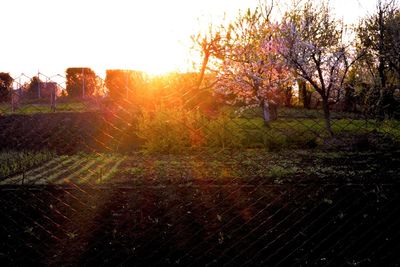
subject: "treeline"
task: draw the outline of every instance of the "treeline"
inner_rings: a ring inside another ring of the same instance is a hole
[[[232,103],[246,107],[259,106],[263,111],[265,124],[277,117],[271,112],[271,106],[288,105],[295,94],[304,108],[321,108],[324,114],[327,131],[332,134],[330,112],[333,107],[346,111],[361,112],[382,119],[400,118],[400,9],[397,0],[377,0],[375,11],[360,20],[356,26],[345,25],[343,21],[335,17],[329,1],[305,1],[293,1],[291,7],[285,9],[283,16],[275,13],[282,9],[276,7],[277,1],[261,1],[256,9],[240,12],[234,21],[217,26],[210,27],[209,31],[192,37],[203,57],[202,71],[212,69],[217,75],[216,90],[230,98]]]
[[[142,71],[117,69],[107,70],[104,79],[100,78],[91,68],[68,68],[65,73],[65,88],[49,79],[42,79],[38,76],[32,77],[29,82],[21,85],[13,85],[14,80],[9,73],[0,73],[0,102],[7,102],[11,101],[11,96],[17,94],[22,98],[27,99],[48,99],[52,94],[66,99],[77,100],[95,98],[99,98],[120,105],[132,105],[150,107],[154,107],[158,105],[171,106],[185,106],[189,107],[209,105],[216,100],[211,85],[215,77],[209,74],[205,75],[204,80],[204,86],[200,89],[196,86],[198,81],[199,74],[194,72],[188,73],[172,73],[151,77]]]

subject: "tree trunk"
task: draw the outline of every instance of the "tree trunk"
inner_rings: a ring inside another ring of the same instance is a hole
[[[299,80],[298,82],[299,90],[299,94],[300,98],[303,103],[303,107],[306,109],[310,109],[311,99],[311,95],[307,90],[307,86],[305,81],[303,80]]]
[[[378,57],[379,62],[378,67],[378,71],[382,89],[385,89],[386,85],[385,66],[386,61],[385,56],[385,33],[386,33],[384,17],[384,12],[383,7],[382,7],[380,2],[379,3],[378,23],[379,30],[378,51],[379,54]]]
[[[343,108],[342,110],[346,112],[356,112],[356,104],[355,91],[353,86],[352,85],[348,85],[343,89],[345,90]]]
[[[197,84],[197,92],[200,88],[204,78],[207,65],[209,60],[210,54],[208,51],[206,51],[204,56],[202,64],[199,78]]]
[[[331,127],[331,122],[330,111],[328,97],[322,97],[322,103],[324,114],[325,126],[328,133],[332,138],[333,134]]]
[[[278,119],[278,104],[274,101],[272,100],[268,102],[268,107],[270,115],[270,120],[274,121]]]
[[[285,107],[291,107],[292,105],[292,104],[293,90],[291,86],[287,86],[289,87],[286,87],[284,92],[285,94]]]
[[[262,101],[261,105],[263,112],[264,125],[267,126],[268,126],[271,119],[270,114],[269,105],[267,100],[263,100],[265,101]]]

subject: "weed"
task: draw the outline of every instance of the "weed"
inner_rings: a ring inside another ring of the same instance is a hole
[[[273,178],[281,178],[288,177],[288,176],[296,174],[298,170],[296,170],[298,169],[293,167],[285,168],[281,166],[272,166],[270,170],[269,171],[268,175]]]

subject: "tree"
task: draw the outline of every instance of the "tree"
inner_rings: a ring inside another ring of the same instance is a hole
[[[343,34],[344,30],[343,23],[333,18],[327,2],[316,4],[309,0],[304,5],[299,8],[294,8],[287,13],[281,26],[281,40],[280,53],[285,60],[286,64],[291,67],[294,72],[308,82],[316,91],[321,97],[326,129],[332,137],[333,133],[331,127],[330,110],[329,103],[339,96],[343,82],[349,68],[357,58],[350,59],[350,45],[343,44]]]
[[[363,58],[363,65],[370,71],[369,73],[372,78],[368,83],[370,92],[365,93],[368,98],[365,102],[367,104],[366,109],[371,113],[378,115],[378,118],[382,119],[386,116],[390,117],[394,110],[400,108],[400,103],[393,98],[394,90],[400,83],[400,10],[396,3],[397,1],[392,0],[384,1],[378,0],[375,13],[363,19],[360,24],[357,30],[357,35],[359,43],[359,49],[365,51],[365,55]]]
[[[293,90],[292,86],[290,85],[286,87],[285,87],[283,91],[284,97],[284,103],[285,107],[292,107]]]
[[[139,71],[129,70],[121,70],[117,69],[115,70],[107,70],[106,72],[105,85],[108,91],[108,97],[113,100],[120,100],[124,99],[126,101],[132,100],[132,97],[137,94],[137,91],[141,89],[145,83],[145,78],[143,73]]]
[[[311,104],[312,92],[309,87],[307,83],[304,79],[299,78],[298,80],[297,78],[297,82],[299,90],[299,99],[302,104],[303,104],[303,108],[308,109],[312,108],[311,107]]]
[[[38,98],[39,96],[40,85],[42,82],[38,76],[33,76],[35,77],[32,77],[29,83],[28,85],[27,83],[26,90],[27,96],[30,98]]]
[[[233,103],[243,105],[247,107],[258,106],[262,108],[263,112],[263,118],[266,125],[272,120],[277,119],[277,110],[278,102],[283,102],[280,98],[284,96],[284,92],[283,88],[287,88],[291,86],[291,74],[278,53],[280,44],[277,39],[277,32],[279,28],[276,23],[271,22],[269,17],[272,11],[273,5],[269,6],[260,6],[253,11],[249,10],[244,14],[240,14],[235,22],[230,24],[226,32],[226,36],[223,51],[223,55],[217,79],[217,90],[227,95],[232,95]]]
[[[10,100],[12,88],[13,79],[10,75],[9,73],[1,72],[0,75],[0,102],[6,102]]]
[[[387,36],[386,40],[387,44],[387,48],[386,55],[389,62],[389,67],[394,70],[397,74],[397,78],[400,79],[400,22],[400,9],[397,5],[393,5],[388,16],[387,23]]]
[[[222,25],[218,27],[214,27],[214,25],[210,24],[206,32],[191,36],[193,44],[193,48],[199,51],[202,60],[199,73],[187,73],[180,77],[178,83],[182,85],[185,84],[185,92],[183,93],[184,99],[183,99],[185,107],[193,108],[195,106],[205,112],[211,114],[215,112],[218,108],[218,104],[217,103],[220,95],[215,93],[214,88],[217,82],[216,77],[218,70],[217,66],[224,54],[223,49],[226,47],[222,44],[226,43],[226,38],[229,38],[229,33],[226,32],[226,28]]]
[[[224,45],[222,44],[227,41],[225,38],[229,39],[230,37],[229,31],[225,33],[225,29],[222,25],[219,27],[215,27],[211,24],[210,24],[207,32],[203,34],[201,33],[191,36],[193,44],[199,48],[200,48],[200,54],[202,58],[202,62],[201,64],[199,76],[195,87],[196,91],[201,91],[201,86],[204,80],[207,68],[212,57],[214,58],[221,59],[223,54]]]
[[[68,68],[66,71],[66,89],[69,97],[74,97],[74,98],[78,97],[83,98],[92,96],[96,92],[98,88],[98,80],[97,76],[95,72],[89,68]]]

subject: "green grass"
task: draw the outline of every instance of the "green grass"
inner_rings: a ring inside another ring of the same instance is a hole
[[[50,103],[33,103],[23,104],[20,106],[13,112],[10,104],[6,104],[2,103],[4,104],[0,104],[0,114],[6,115],[13,114],[20,114],[27,115],[39,113],[52,113]],[[56,104],[56,108],[55,112],[81,112],[90,110],[94,109],[90,105],[83,102],[79,102],[75,101],[76,102],[58,103]]]
[[[229,149],[263,148],[272,151],[283,149],[299,149],[314,148],[319,146],[331,138],[325,127],[325,120],[321,118],[281,118],[275,121],[271,121],[267,127],[261,117],[238,114],[232,111],[224,112],[216,117],[208,118],[189,113],[176,113],[170,110],[158,112],[151,120],[142,120],[142,126],[138,130],[138,134],[145,142],[144,148],[151,153],[183,153],[194,148],[207,148],[216,150]],[[400,141],[400,121],[386,121],[378,123],[377,121],[351,118],[339,118],[330,120],[335,138],[345,137],[349,141],[357,143],[357,139],[363,139],[369,133],[385,135],[398,142]],[[195,135],[200,136],[201,142],[194,143],[190,138]]]
[[[330,137],[325,128],[325,122],[320,110],[308,110],[297,108],[283,108],[278,111],[280,115],[278,120],[270,122],[267,128],[262,118],[260,108],[239,112],[237,108],[227,106],[221,113],[215,116],[209,117],[198,111],[189,111],[181,109],[160,108],[154,112],[149,112],[142,117],[138,115],[131,119],[139,122],[136,126],[128,127],[124,135],[137,137],[134,142],[138,142],[130,147],[139,147],[151,153],[178,154],[189,152],[193,150],[206,148],[214,150],[229,149],[263,148],[272,151],[283,149],[304,149],[318,147]],[[357,118],[358,114],[352,114],[340,112],[332,112],[332,130],[335,136],[352,136],[356,139],[361,136],[372,132],[386,135],[400,142],[400,122],[395,120],[381,122]],[[82,102],[59,103],[56,112],[79,111],[87,110],[91,107]],[[36,112],[49,112],[49,107],[43,104],[37,106],[29,105],[16,111],[17,114],[32,114]]]
[[[63,184],[67,183],[84,184],[93,184],[102,182],[113,178],[118,169],[120,164],[125,160],[125,156],[114,154],[90,154],[80,153],[73,155],[67,155],[57,156],[53,155],[52,159],[35,165],[16,165],[12,172],[9,172],[7,178],[0,181],[0,185],[14,185],[23,183],[26,184]],[[0,166],[0,168],[4,168],[4,161]],[[11,152],[9,154],[17,154],[20,152]]]
[[[279,119],[270,123],[268,127],[264,126],[263,118],[247,118],[237,117],[231,119],[228,123],[228,127],[231,135],[241,136],[235,139],[240,142],[240,146],[246,148],[265,148],[270,150],[298,148],[313,148],[319,145],[322,140],[329,139],[329,136],[325,128],[325,121],[322,119]],[[332,119],[332,129],[335,136],[340,136],[344,134],[352,136],[356,138],[361,135],[373,132],[380,133],[390,136],[395,140],[400,141],[400,122],[396,121],[386,121],[382,123],[378,123],[375,121],[371,121],[352,119]],[[215,132],[210,131],[210,139]]]
[[[34,167],[45,163],[53,158],[54,154],[48,151],[30,152],[32,151],[0,151],[0,180],[6,177],[18,172],[27,170]]]
[[[300,119],[324,119],[324,114],[321,109],[305,109],[301,107],[279,107],[278,110],[278,118],[283,119],[287,118]],[[257,108],[251,108],[240,111],[240,109],[233,107],[227,107],[223,110],[235,116],[246,118],[262,117],[262,112],[261,108],[255,107]],[[357,119],[363,116],[359,113],[345,112],[333,110],[331,110],[331,119]]]

